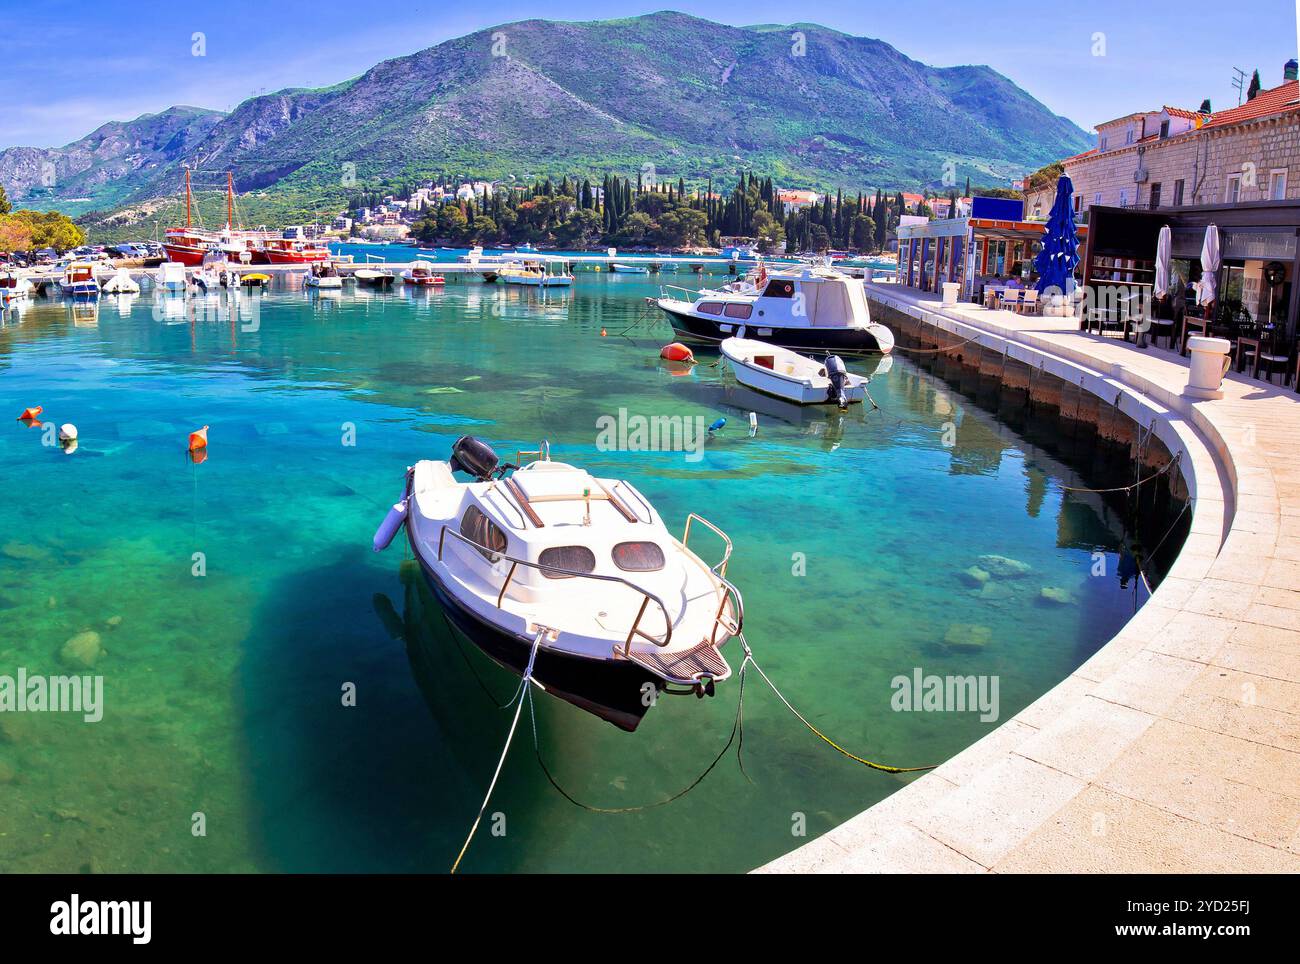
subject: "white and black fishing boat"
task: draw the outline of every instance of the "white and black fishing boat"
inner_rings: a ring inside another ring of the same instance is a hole
[[[626,480],[596,478],[581,468],[550,460],[546,443],[523,465],[503,463],[486,443],[467,435],[454,444],[450,461],[421,461],[408,470],[405,493],[374,536],[377,551],[387,546],[404,523],[411,548],[450,621],[495,661],[520,673],[537,643],[533,677],[547,691],[631,732],[661,693],[708,695],[733,672],[720,648],[743,628],[743,603],[739,592],[725,577],[732,544],[721,530],[692,512],[681,540],[674,538],[644,496]],[[721,559],[711,567],[687,547],[693,524],[710,529],[722,543]],[[458,481],[457,471],[469,474],[473,481]]]
[[[757,391],[798,404],[836,404],[843,410],[850,404],[862,402],[866,396],[868,378],[848,371],[842,359],[836,355],[828,355],[821,361],[769,343],[733,337],[723,340],[719,350],[727,360],[738,382]]]
[[[846,352],[891,352],[894,346],[894,336],[886,326],[872,321],[862,282],[833,269],[816,265],[768,272],[762,264],[751,277],[717,290],[690,291],[666,286],[663,295],[652,302],[668,314],[673,329],[685,339],[717,344],[730,337],[758,340],[790,348]],[[674,290],[687,297],[670,297],[665,293]]]

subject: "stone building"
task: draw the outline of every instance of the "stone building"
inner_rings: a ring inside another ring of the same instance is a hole
[[[1300,198],[1300,89],[1296,77],[1296,61],[1285,64],[1282,83],[1239,106],[1209,114],[1169,106],[1128,115],[1097,125],[1097,147],[1061,162],[1074,185],[1076,210],[1083,212],[1094,206],[1146,209],[1292,199]],[[1026,213],[1050,210],[1055,186],[1050,185],[1027,196]]]

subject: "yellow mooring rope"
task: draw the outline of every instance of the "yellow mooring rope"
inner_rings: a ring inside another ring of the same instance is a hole
[[[747,659],[785,706],[811,731],[822,740],[844,756],[872,769],[895,774],[933,770],[937,765],[914,767],[899,767],[873,762],[858,756],[845,749],[825,735],[803,716],[783,695],[755,660],[742,632],[739,638]]]
[[[531,691],[533,666],[544,631],[539,633],[534,641],[528,664],[513,702],[517,702],[516,711],[503,751],[483,802],[463,846],[450,871],[455,874],[477,830],[495,787],[511,745],[525,700],[529,702],[536,756],[543,772],[554,789],[571,803],[590,812],[612,814],[632,813],[660,807],[683,797],[700,784],[716,766],[739,737],[743,746],[743,712],[744,678],[746,666],[752,665],[782,703],[815,735],[845,757],[874,770],[895,774],[929,771],[937,766],[899,767],[873,762],[850,752],[828,737],[807,720],[784,696],[755,660],[743,633],[738,636],[745,654],[739,673],[739,690],[736,716],[729,739],[719,753],[697,777],[680,791],[658,801],[638,806],[609,808],[590,805],[575,798],[559,784],[547,766],[541,753]],[[737,756],[741,772],[745,773],[739,746]]]

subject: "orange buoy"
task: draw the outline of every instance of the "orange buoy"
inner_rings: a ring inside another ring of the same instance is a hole
[[[43,406],[27,407],[17,419],[18,420],[35,420],[43,411]]]
[[[660,357],[669,361],[688,362],[695,362],[693,354],[689,348],[680,343],[672,343],[663,347],[660,353]]]
[[[607,332],[606,330],[603,326],[600,332],[600,337],[607,337]]]
[[[193,452],[199,449],[206,449],[208,442],[207,434],[210,427],[206,425],[201,429],[190,433],[189,438],[189,451]]]

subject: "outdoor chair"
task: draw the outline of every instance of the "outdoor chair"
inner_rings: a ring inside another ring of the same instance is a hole
[[[1265,334],[1260,340],[1261,344],[1255,370],[1255,377],[1259,377],[1259,373],[1262,368],[1264,380],[1271,383],[1274,372],[1282,374],[1282,383],[1285,387],[1291,360],[1291,354],[1286,345],[1278,343],[1275,334]]]
[[[1017,306],[1017,311],[1022,314],[1027,313],[1036,314],[1038,309],[1038,297],[1039,293],[1037,289],[1029,289],[1023,292],[1023,299]]]
[[[1006,289],[1001,293],[1000,305],[1001,309],[1016,311],[1021,303],[1021,299],[1022,293],[1020,289]]]
[[[1261,356],[1261,338],[1252,336],[1242,336],[1235,339],[1236,371],[1245,373],[1247,359],[1250,358],[1251,368],[1251,377],[1257,377]]]

